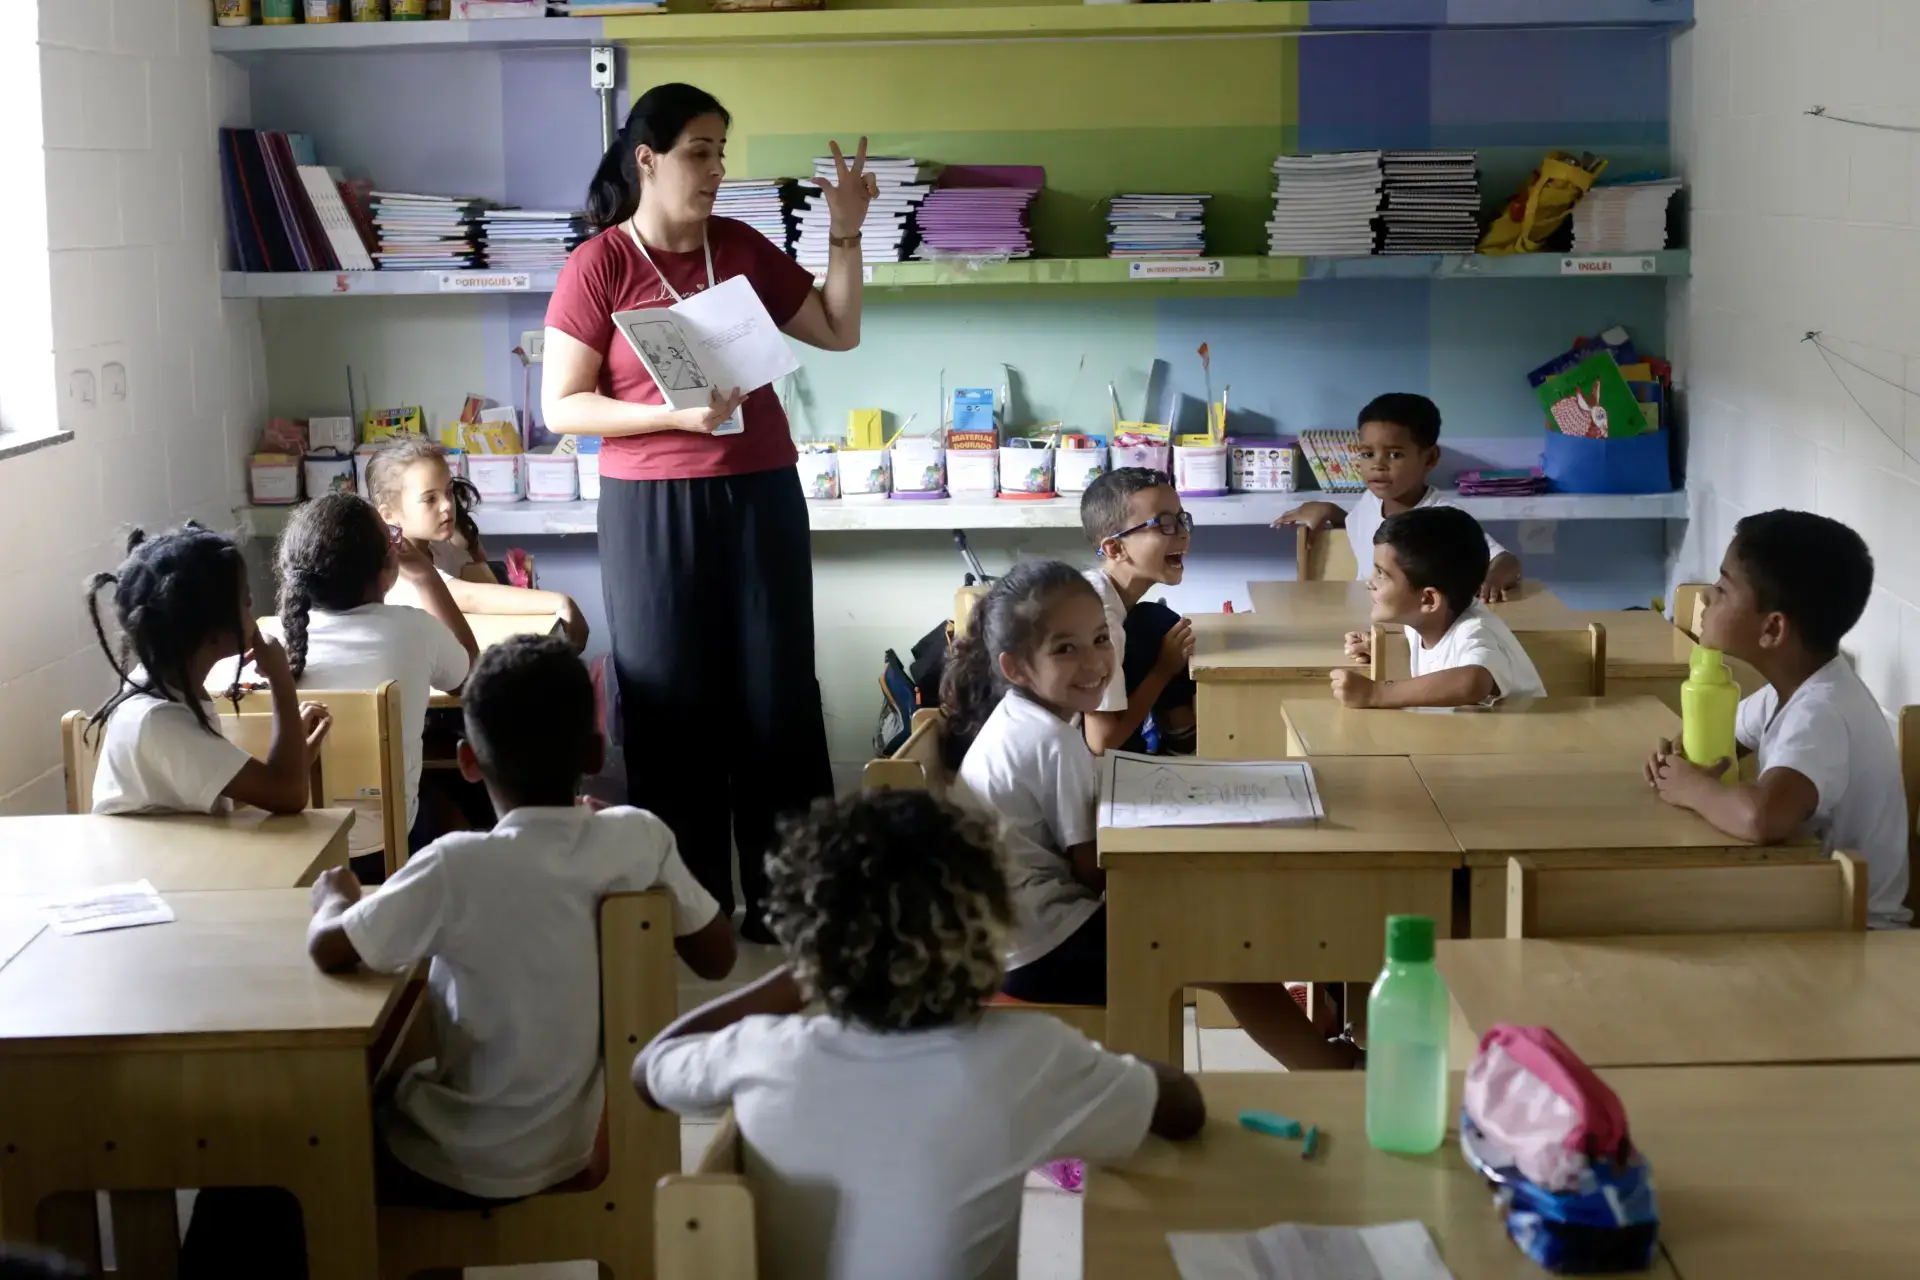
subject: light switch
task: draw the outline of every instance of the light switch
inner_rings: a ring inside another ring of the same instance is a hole
[[[98,397],[97,383],[93,371],[89,369],[75,369],[69,374],[68,391],[69,398],[82,406],[91,407],[96,405]]]
[[[111,402],[124,402],[128,394],[128,380],[125,366],[118,362],[109,362],[102,366],[101,375],[104,397]]]

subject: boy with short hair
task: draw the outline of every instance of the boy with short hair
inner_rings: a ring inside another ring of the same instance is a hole
[[[439,1053],[407,1074],[380,1120],[379,1171],[382,1202],[465,1209],[527,1197],[577,1175],[589,1166],[603,1110],[598,904],[608,894],[664,887],[672,897],[676,951],[698,975],[715,980],[729,973],[736,958],[730,923],[681,861],[671,830],[651,813],[624,807],[593,811],[575,804],[579,781],[599,770],[605,745],[595,730],[592,680],[571,646],[562,638],[521,636],[485,651],[463,689],[466,738],[457,748],[462,776],[485,785],[500,819],[492,831],[450,833],[415,855],[387,883],[366,897],[349,869],[330,869],[316,883],[308,950],[327,973],[361,965],[392,972],[430,957],[428,994]]]
[[[1423,507],[1386,518],[1374,535],[1370,588],[1373,623],[1404,626],[1410,651],[1411,678],[1379,682],[1356,670],[1335,670],[1331,677],[1334,696],[1344,705],[1357,708],[1442,707],[1476,705],[1502,697],[1539,697],[1546,692],[1536,668],[1509,628],[1476,597],[1476,588],[1486,580],[1488,558],[1484,533],[1470,514],[1453,507]],[[1356,632],[1346,636],[1349,655],[1364,660],[1370,656],[1370,636]]]
[[[1847,850],[1865,859],[1869,872],[1869,926],[1888,929],[1908,925],[1908,813],[1897,746],[1878,702],[1839,651],[1840,642],[1862,616],[1872,589],[1873,559],[1858,533],[1836,521],[1806,512],[1775,509],[1739,520],[1715,582],[1708,590],[1700,642],[1749,663],[1769,684],[1741,701],[1735,728],[1740,756],[1758,752],[1758,779],[1730,786],[1720,781],[1730,760],[1698,768],[1664,740],[1647,765],[1646,778],[1667,802],[1695,811],[1722,832],[1757,843],[1776,843],[1804,831],[1821,836],[1826,851]]]
[[[1101,709],[1086,716],[1085,734],[1096,755],[1115,749],[1145,751],[1144,725],[1151,714],[1164,754],[1193,754],[1196,739],[1195,686],[1187,671],[1195,644],[1190,622],[1159,601],[1142,603],[1142,597],[1154,587],[1180,584],[1193,524],[1167,474],[1143,468],[1121,468],[1097,477],[1081,497],[1082,527],[1095,547],[1099,564],[1085,574],[1101,598],[1117,660]]]
[[[1417,394],[1391,393],[1378,396],[1361,410],[1358,418],[1360,471],[1368,489],[1349,512],[1327,501],[1311,501],[1288,512],[1275,522],[1275,527],[1300,524],[1317,529],[1347,528],[1357,566],[1356,579],[1366,581],[1372,575],[1375,535],[1384,519],[1414,509],[1455,506],[1453,498],[1427,482],[1440,458],[1441,413],[1432,400]],[[1502,601],[1521,579],[1520,561],[1488,535],[1484,537],[1490,559],[1483,580],[1475,586],[1481,601]]]

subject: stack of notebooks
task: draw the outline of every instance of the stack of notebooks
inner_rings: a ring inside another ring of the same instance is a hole
[[[569,253],[585,238],[586,227],[584,215],[577,212],[500,209],[481,213],[482,254],[485,265],[490,269],[533,272],[557,271],[564,263]]]
[[[869,157],[865,171],[875,176],[880,194],[872,202],[862,229],[862,259],[868,263],[905,261],[917,243],[918,233],[913,214],[931,191],[929,167],[910,157]],[[829,156],[815,159],[815,179],[801,181],[806,194],[799,207],[798,232],[792,253],[801,264],[813,268],[825,268],[830,257],[830,212],[818,179],[835,180],[835,161]]]
[[[1573,209],[1573,252],[1580,254],[1637,253],[1658,251],[1668,247],[1668,204],[1681,185],[1678,180],[1653,180],[1594,187]]]
[[[946,256],[981,256],[1025,258],[1033,255],[1030,221],[1031,207],[1045,183],[1045,169],[1037,166],[951,166],[944,171],[936,187],[920,206],[915,217],[921,240],[913,256],[922,260]]]
[[[1382,185],[1381,152],[1375,151],[1279,156],[1273,164],[1276,181],[1274,216],[1268,224],[1269,253],[1274,256],[1368,256],[1375,250],[1375,219],[1378,215]]]
[[[1477,153],[1470,151],[1388,151],[1383,155],[1384,189],[1382,255],[1469,254],[1476,251],[1481,231]]]
[[[1205,251],[1204,213],[1209,194],[1182,195],[1123,195],[1110,200],[1109,257],[1133,259],[1162,259],[1199,258]]]
[[[1459,474],[1456,481],[1459,496],[1529,496],[1548,492],[1548,483],[1540,467],[1520,469],[1487,469],[1466,471]]]
[[[448,270],[473,268],[479,264],[480,218],[486,203],[476,198],[450,197],[375,191],[373,195],[373,219],[379,246],[373,256],[383,270]]]
[[[751,226],[784,252],[791,252],[793,236],[793,213],[800,200],[800,188],[789,179],[754,179],[722,182],[713,210],[716,216],[731,218]]]
[[[234,269],[247,272],[350,271],[374,270],[372,230],[366,207],[364,185],[347,182],[337,170],[320,167],[311,142],[304,135],[226,128],[219,132],[226,219]]]

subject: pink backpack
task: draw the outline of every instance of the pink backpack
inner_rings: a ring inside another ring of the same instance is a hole
[[[1625,1165],[1633,1153],[1625,1111],[1617,1095],[1548,1028],[1497,1024],[1487,1033],[1466,1076],[1463,1108],[1479,1131],[1498,1148],[1510,1154],[1519,1173],[1542,1188],[1559,1194],[1574,1190],[1593,1162],[1604,1161]]]

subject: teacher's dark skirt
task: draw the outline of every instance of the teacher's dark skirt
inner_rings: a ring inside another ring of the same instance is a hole
[[[689,869],[730,914],[734,905],[731,848],[737,847],[749,924],[757,922],[765,895],[764,857],[774,841],[776,819],[833,792],[815,656],[810,536],[806,501],[793,467],[739,476],[683,480],[602,480],[598,512],[601,570],[622,710],[629,800],[670,824]]]

